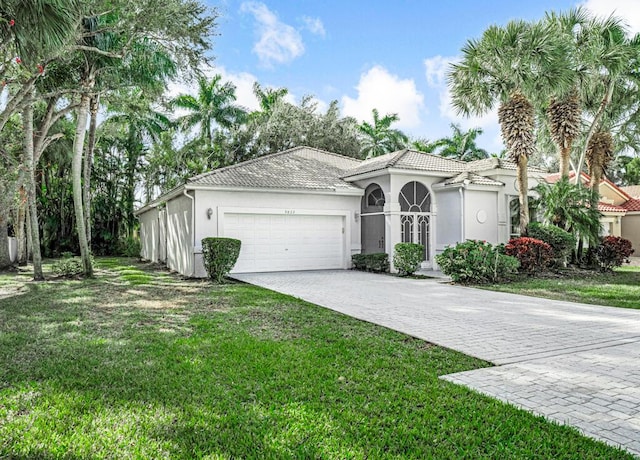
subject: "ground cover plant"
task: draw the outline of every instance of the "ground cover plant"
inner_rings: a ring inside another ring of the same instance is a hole
[[[549,274],[543,277],[536,278],[524,276],[510,283],[483,286],[493,290],[547,298],[561,300],[608,306],[640,309],[640,266],[622,266],[613,271],[604,273],[591,270],[567,270]]]
[[[95,280],[57,280],[44,283],[28,282],[28,273],[0,275],[0,458],[185,458],[442,458],[519,458],[632,459],[630,454],[584,437],[572,430],[437,378],[441,375],[486,366],[485,362],[273,292],[243,284],[214,285],[204,281],[185,280],[131,259],[98,259]],[[129,277],[139,271],[148,277],[144,285]]]

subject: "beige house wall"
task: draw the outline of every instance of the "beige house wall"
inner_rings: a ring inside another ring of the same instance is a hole
[[[626,239],[630,240],[635,251],[634,256],[640,256],[640,212],[631,212],[624,216],[621,220],[621,236]]]

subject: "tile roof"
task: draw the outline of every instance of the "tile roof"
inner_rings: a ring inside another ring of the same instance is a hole
[[[466,183],[477,185],[498,186],[503,186],[503,183],[481,175],[470,172],[464,172],[453,177],[441,182],[442,184],[447,185]]]
[[[466,163],[461,161],[447,158],[433,154],[404,149],[362,161],[358,166],[348,171],[343,177],[349,177],[390,168],[394,168],[423,171],[452,172],[452,173],[466,171]]]
[[[633,212],[640,211],[640,199],[638,198],[632,198],[626,202],[621,205],[621,207],[625,209],[626,211]]]
[[[506,159],[500,159],[495,157],[469,162],[443,157],[439,155],[406,149],[365,160],[349,172],[343,177],[349,177],[390,168],[406,169],[410,170],[458,173],[469,171],[476,173],[494,169],[517,170],[517,165],[513,162]],[[538,167],[528,167],[529,171],[536,172],[546,172]]]
[[[623,206],[625,205],[619,206],[607,203],[599,202],[598,205],[598,211],[603,212],[625,212],[627,211]]]
[[[298,147],[211,171],[191,178],[187,181],[187,185],[210,185],[214,186],[283,189],[320,190],[347,191],[357,191],[361,189],[341,179],[346,170],[358,165],[360,161],[355,159],[307,147]]]
[[[633,198],[640,199],[640,185],[632,185],[630,186],[626,186],[620,187],[623,191]]]
[[[467,169],[470,171],[479,172],[494,169],[517,170],[517,164],[510,160],[502,158],[492,157],[489,158],[467,162]],[[528,166],[528,170],[532,172],[546,172],[545,170],[534,166]]]

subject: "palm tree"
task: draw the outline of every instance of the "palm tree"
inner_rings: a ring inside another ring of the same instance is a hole
[[[476,138],[484,132],[481,128],[472,128],[464,133],[458,124],[450,124],[453,132],[452,136],[443,138],[435,142],[436,146],[443,148],[438,152],[442,157],[452,158],[464,161],[470,161],[488,158],[489,156],[488,152],[476,145]]]
[[[556,184],[540,183],[535,189],[538,197],[533,201],[545,223],[557,226],[576,236],[579,241],[586,239],[591,244],[597,243],[599,236],[599,224],[600,214],[597,208],[598,193],[586,187],[580,182],[576,184],[571,183],[568,178],[562,177]],[[594,207],[594,194],[596,204]]]
[[[261,109],[250,114],[254,117],[263,119],[268,119],[277,103],[282,100],[288,93],[288,89],[283,87],[279,88],[264,88],[256,81],[253,86],[253,92],[258,100]]]
[[[640,34],[630,39],[627,36],[627,30],[620,19],[612,16],[605,20],[593,19],[583,29],[582,43],[584,48],[588,50],[588,57],[585,61],[587,73],[591,78],[585,81],[584,87],[586,88],[585,107],[590,116],[589,129],[585,137],[576,168],[577,173],[581,171],[584,164],[591,139],[599,131],[609,129],[603,123],[614,101],[622,95],[627,94],[635,85],[628,80],[637,79],[637,65],[640,58]]]
[[[200,139],[204,142],[207,149],[211,150],[215,135],[216,127],[228,129],[243,120],[246,115],[245,109],[233,103],[236,101],[235,86],[230,82],[222,82],[222,76],[217,74],[210,81],[202,76],[198,77],[198,93],[195,97],[188,94],[179,95],[169,103],[172,108],[186,109],[189,113],[176,120],[183,128],[190,129],[196,126],[200,126]]]
[[[398,114],[387,114],[381,118],[377,109],[372,109],[373,123],[363,121],[358,127],[361,136],[362,146],[361,154],[366,158],[370,158],[378,156],[404,148],[408,142],[408,137],[400,130],[391,128],[391,125],[399,120]]]
[[[592,136],[587,147],[586,160],[590,173],[590,186],[593,191],[597,193],[599,189],[599,185],[603,178],[607,168],[613,159],[614,143],[611,133],[604,131],[600,131]]]
[[[123,229],[126,236],[132,236],[135,223],[134,211],[137,177],[140,167],[140,163],[148,144],[159,141],[162,133],[170,129],[172,124],[166,115],[153,109],[151,101],[141,90],[137,89],[131,92],[124,92],[120,95],[120,99],[110,106],[111,114],[104,122],[104,129],[116,129],[115,137],[120,138],[125,157],[125,173],[123,198],[121,204],[122,208],[121,213],[124,217]]]
[[[503,140],[508,150],[510,158],[517,164],[521,231],[525,235],[529,220],[527,163],[529,156],[534,152],[535,128],[533,99],[544,96],[550,88],[565,84],[562,64],[563,54],[558,51],[557,40],[549,27],[539,23],[530,24],[523,21],[511,21],[504,27],[492,26],[487,29],[480,40],[469,40],[462,50],[462,61],[453,65],[447,77],[452,94],[452,102],[457,111],[465,115],[482,115],[498,104],[498,116]]]

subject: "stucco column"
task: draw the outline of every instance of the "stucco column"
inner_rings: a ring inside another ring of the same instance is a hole
[[[393,264],[393,258],[394,248],[397,243],[401,242],[401,229],[400,206],[397,202],[385,205],[385,221],[386,225],[385,240],[386,251],[389,255],[390,263],[390,268],[392,272],[397,272]]]

